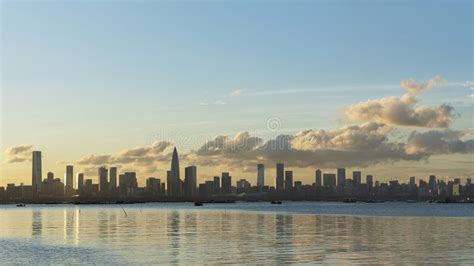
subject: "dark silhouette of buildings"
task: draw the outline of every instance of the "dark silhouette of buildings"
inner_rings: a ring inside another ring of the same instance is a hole
[[[409,177],[409,183],[400,183],[396,178],[386,182],[374,181],[373,175],[367,174],[364,184],[361,179],[362,171],[353,171],[352,179],[346,178],[346,168],[338,168],[336,173],[323,173],[319,168],[315,172],[314,184],[304,184],[300,181],[295,179],[294,172],[290,170],[285,171],[283,163],[276,163],[275,187],[264,186],[264,164],[257,164],[257,183],[254,187],[246,178],[238,179],[233,187],[230,172],[222,172],[221,177],[217,176],[198,184],[197,166],[189,166],[185,168],[185,174],[184,183],[180,178],[179,160],[176,148],[174,148],[171,160],[171,168],[167,173],[166,183],[156,176],[147,178],[145,187],[138,187],[137,176],[135,172],[125,172],[119,175],[117,185],[117,167],[110,167],[102,166],[98,168],[98,183],[94,184],[91,178],[85,179],[84,173],[77,173],[77,189],[74,188],[73,165],[66,166],[65,184],[51,172],[47,172],[47,177],[42,181],[41,174],[41,151],[33,151],[32,174],[32,186],[9,184],[5,187],[0,187],[0,201],[58,202],[83,202],[169,200],[246,200],[335,200],[352,199],[372,201],[389,200],[423,200],[449,202],[471,202],[474,198],[474,185],[471,178],[467,179],[465,185],[461,184],[461,180],[457,178],[447,181],[437,179],[435,175],[430,175],[427,180],[419,179],[417,185],[415,176]]]

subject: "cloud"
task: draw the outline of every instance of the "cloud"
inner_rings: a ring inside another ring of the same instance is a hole
[[[16,146],[10,147],[5,150],[5,163],[18,163],[28,161],[30,161],[32,157],[31,152],[32,154],[33,145],[20,145]]]
[[[414,79],[410,79],[402,81],[400,85],[403,88],[410,94],[415,95],[428,90],[435,86],[438,86],[447,83],[446,79],[440,76],[435,76],[428,81],[423,83],[420,83]]]
[[[299,167],[303,168],[310,167],[332,168],[337,167],[364,167],[381,163],[387,163],[399,161],[417,161],[428,158],[433,155],[449,153],[463,153],[472,152],[473,140],[463,141],[459,139],[462,133],[455,131],[429,131],[433,133],[413,133],[409,137],[407,142],[395,142],[390,140],[393,128],[384,124],[372,122],[359,125],[355,125],[332,130],[306,130],[294,135],[281,135],[264,142],[261,138],[250,136],[248,132],[241,132],[233,137],[225,136],[219,136],[207,142],[198,149],[186,155],[186,159],[195,164],[209,166],[221,165],[233,169],[251,169],[257,163],[262,162],[274,164],[278,162],[283,162],[290,167]]]
[[[111,154],[99,155],[92,154],[85,156],[76,162],[81,165],[91,165],[96,166],[109,165],[130,164],[142,166],[151,166],[156,163],[165,161],[169,160],[166,150],[173,145],[169,142],[165,141],[159,141],[161,142],[156,142],[151,145],[142,147],[138,147],[124,150],[115,154]]]
[[[385,133],[390,130],[387,126],[375,123],[370,123],[360,126],[353,126],[331,131],[317,130],[307,130],[294,135],[282,135],[264,142],[260,138],[250,136],[248,132],[240,132],[235,137],[219,136],[203,145],[197,150],[190,153],[189,158],[198,164],[210,165],[225,164],[232,168],[237,168],[254,164],[260,161],[275,163],[284,161],[288,166],[299,167],[319,166],[319,167],[343,165],[345,166],[366,165],[391,159],[418,158],[414,155],[404,153],[399,146],[388,143]],[[386,154],[381,156],[382,152]]]
[[[442,154],[465,153],[474,153],[474,140],[468,140],[464,141],[461,139],[465,134],[464,132],[447,129],[446,130],[440,131],[433,130],[425,132],[420,133],[416,132],[412,132],[409,137],[407,143],[407,151],[410,153],[418,153],[422,152],[432,154]]]
[[[238,89],[236,90],[235,90],[229,93],[229,96],[234,97],[238,97],[242,95],[243,91],[242,89]]]
[[[416,106],[419,94],[430,89],[435,86],[438,86],[445,83],[445,79],[439,76],[436,76],[425,83],[419,83],[412,79],[406,80],[401,82],[401,86],[406,90],[406,93],[400,97],[392,96],[363,102],[348,106],[345,110],[345,114],[348,119],[354,121],[372,121],[391,125],[439,128],[448,127],[454,119],[454,107],[444,104],[436,107],[422,106]]]

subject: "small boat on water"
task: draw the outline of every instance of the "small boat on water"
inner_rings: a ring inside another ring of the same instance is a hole
[[[352,198],[346,198],[341,202],[346,203],[353,203],[357,202],[357,200]]]
[[[194,206],[203,206],[203,203],[201,202],[194,202]]]
[[[23,207],[27,206],[23,203],[20,203],[15,206],[19,207]]]
[[[282,202],[280,201],[271,201],[271,204],[282,204]]]

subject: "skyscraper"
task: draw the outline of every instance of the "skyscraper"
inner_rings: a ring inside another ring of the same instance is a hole
[[[171,172],[169,169],[167,172],[167,179],[166,184],[167,188],[166,193],[167,196],[172,196],[172,181],[171,177],[172,178]]]
[[[317,169],[315,172],[315,186],[317,187],[321,187],[322,185],[322,173],[320,169]]]
[[[171,189],[171,195],[174,196],[179,196],[180,188],[180,175],[179,160],[177,150],[175,146],[174,148],[172,158],[170,173]]]
[[[285,171],[285,190],[287,191],[291,191],[293,188],[293,171]]]
[[[84,174],[82,173],[78,173],[77,176],[77,186],[79,193],[82,191],[84,183]]]
[[[228,172],[223,172],[222,175],[222,193],[225,194],[230,194],[232,191],[231,186],[232,182],[231,181],[231,177]]]
[[[264,186],[264,164],[258,164],[257,167],[257,186],[261,188],[262,187]]]
[[[66,178],[65,183],[66,183],[65,187],[67,192],[73,191],[72,190],[74,186],[73,183],[73,166],[71,165],[67,165],[66,168],[66,176],[65,180]]]
[[[328,173],[324,173],[326,174],[323,174],[324,187],[336,187],[336,174]]]
[[[33,151],[32,154],[32,184],[33,190],[36,192],[40,192],[41,190],[42,176],[42,158],[41,151]]]
[[[117,167],[110,167],[109,172],[109,189],[115,189],[117,186]]]
[[[184,188],[185,186],[184,192],[185,196],[193,196],[195,193],[197,185],[197,167],[195,166],[189,166],[185,168],[185,173]]]
[[[108,179],[107,181],[108,173],[108,169],[105,167],[99,167],[98,171],[99,179],[99,190],[101,194],[105,194],[107,192],[108,188]]]
[[[346,176],[346,169],[344,168],[338,168],[337,171],[337,186],[339,187],[343,187],[345,186]]]
[[[369,189],[370,190],[373,186],[373,176],[371,175],[366,175],[366,183]]]
[[[215,194],[219,194],[220,190],[220,177],[218,176],[214,176],[213,183],[214,181],[214,189],[213,193]]]
[[[276,190],[280,190],[280,191],[284,189],[284,164],[282,163],[277,163],[276,166],[276,179],[275,186]]]
[[[437,196],[438,195],[437,180],[435,175],[430,175],[429,178],[429,185],[431,193],[433,196]]]
[[[136,173],[134,172],[126,172],[123,174],[119,175],[119,190],[122,196],[134,196],[137,188],[138,186],[137,182]]]
[[[357,186],[361,184],[361,171],[353,171],[353,181],[355,186]]]

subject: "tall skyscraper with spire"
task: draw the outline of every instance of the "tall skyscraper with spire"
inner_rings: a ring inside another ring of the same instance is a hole
[[[180,175],[179,160],[177,151],[176,147],[174,147],[171,164],[170,175],[171,175],[170,179],[171,183],[170,186],[171,191],[170,195],[173,196],[179,196],[180,194]]]

